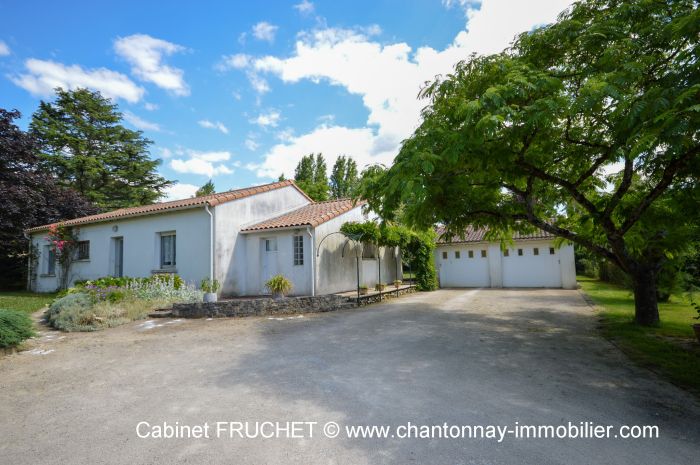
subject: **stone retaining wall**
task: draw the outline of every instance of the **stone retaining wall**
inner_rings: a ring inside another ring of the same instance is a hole
[[[260,298],[223,300],[212,303],[202,303],[174,304],[172,310],[173,316],[182,318],[225,317],[237,317],[271,315],[289,314],[312,313],[334,311],[348,308],[352,308],[356,306],[354,299],[349,299],[345,297],[331,294],[319,296],[289,297],[280,299],[266,298]]]

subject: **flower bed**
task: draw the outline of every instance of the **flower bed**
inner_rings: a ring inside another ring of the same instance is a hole
[[[185,283],[176,275],[156,275],[149,278],[101,278],[97,280],[78,283],[53,302],[46,313],[46,321],[53,327],[66,331],[93,331],[120,325],[132,321],[145,318],[151,311],[171,306],[175,303],[202,302],[202,292],[190,284]]]

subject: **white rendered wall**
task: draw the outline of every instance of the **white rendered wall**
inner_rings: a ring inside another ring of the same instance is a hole
[[[251,295],[259,294],[259,258],[256,247],[254,255],[248,256],[249,249],[245,234],[239,234],[240,230],[255,223],[281,215],[310,203],[308,199],[292,186],[265,192],[235,201],[224,203],[214,207],[216,247],[215,254],[215,276],[222,283],[222,295]],[[249,284],[245,281],[249,278],[254,280]]]
[[[176,272],[186,281],[196,283],[208,275],[209,265],[209,217],[203,208],[191,209],[85,225],[75,229],[80,240],[90,240],[90,260],[76,261],[71,265],[69,285],[77,280],[92,279],[113,275],[114,263],[112,237],[123,237],[123,275],[133,277],[147,277],[160,268],[160,253],[159,232],[176,232],[176,268],[172,271]],[[58,277],[42,276],[44,257],[40,256],[38,260],[39,271],[32,288],[38,292],[50,292],[56,290],[59,284]],[[44,245],[48,244],[45,233],[38,233],[32,236],[33,243],[43,256]],[[58,262],[56,268],[57,274],[61,271]],[[116,225],[117,231],[112,230]]]
[[[576,280],[573,245],[565,244],[558,248],[554,246],[554,240],[521,240],[508,247],[508,256],[506,256],[497,243],[437,244],[435,258],[441,287],[547,287],[571,289],[576,288]],[[481,250],[486,250],[487,258],[481,258]],[[469,251],[473,251],[474,257],[469,259]],[[523,249],[523,255],[518,255],[518,249]],[[554,254],[550,254],[550,247],[554,247]],[[533,253],[536,247],[539,252],[538,256]],[[455,252],[460,252],[460,258],[456,258]],[[447,259],[443,258],[443,252],[447,252]]]
[[[316,258],[316,294],[327,294],[355,290],[357,286],[357,263],[356,258],[358,250],[354,247],[352,242],[346,245],[344,257],[342,251],[347,241],[346,237],[341,234],[331,234],[339,231],[343,224],[351,221],[362,222],[370,219],[362,213],[362,208],[358,206],[350,211],[318,226],[315,231],[317,250],[319,243],[323,240],[319,254]],[[397,278],[397,259],[394,248],[380,248],[381,262],[381,282],[390,283]],[[377,278],[379,267],[377,259],[360,259],[360,282],[372,288],[378,282]],[[402,275],[399,262],[398,271],[399,280]]]
[[[292,282],[293,288],[290,295],[311,295],[311,261],[312,253],[310,245],[310,237],[305,227],[300,229],[241,234],[241,239],[245,241],[246,255],[249,259],[246,268],[246,287],[242,294],[247,295],[260,295],[270,293],[265,287],[266,280],[273,275],[280,274],[284,276]],[[294,265],[293,240],[294,235],[303,236],[303,265]],[[271,252],[265,250],[265,239],[276,240],[277,244],[277,251]],[[263,276],[263,264],[265,260],[269,260],[268,276]]]

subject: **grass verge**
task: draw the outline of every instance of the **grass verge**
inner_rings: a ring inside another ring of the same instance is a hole
[[[22,311],[28,313],[32,313],[42,308],[52,302],[56,296],[56,294],[40,294],[23,291],[4,291],[0,293],[0,308]]]
[[[656,327],[642,327],[634,324],[634,300],[631,291],[615,285],[599,281],[595,279],[579,276],[578,280],[583,290],[599,308],[601,329],[604,336],[612,341],[633,360],[639,364],[653,370],[673,383],[687,389],[700,397],[700,346],[696,339],[691,325],[699,321],[692,319],[696,314],[686,298],[673,295],[668,303],[659,303],[659,308],[661,323]]]

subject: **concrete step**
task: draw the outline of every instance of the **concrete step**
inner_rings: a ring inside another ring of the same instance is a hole
[[[172,310],[168,309],[164,309],[160,310],[157,310],[148,314],[149,318],[165,318],[172,317]]]

